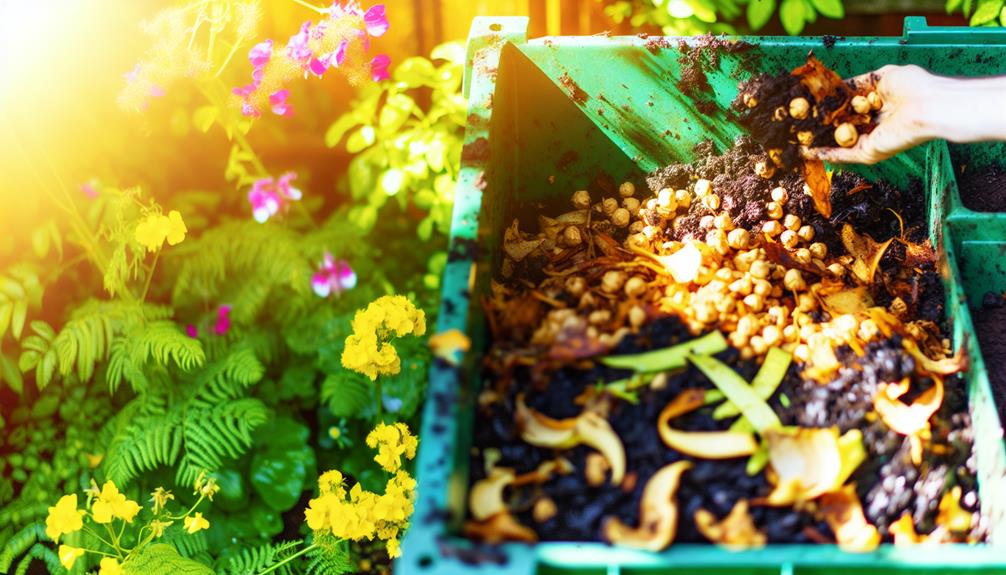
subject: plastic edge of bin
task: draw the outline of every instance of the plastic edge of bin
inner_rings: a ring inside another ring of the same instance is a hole
[[[468,101],[468,113],[461,165],[456,186],[447,264],[443,276],[442,300],[437,322],[437,332],[444,332],[453,329],[466,332],[469,319],[470,296],[476,261],[478,225],[488,165],[487,145],[495,84],[495,73],[503,47],[509,42],[521,44],[527,40],[528,17],[478,17],[473,20],[467,44],[463,92]],[[412,524],[403,541],[401,558],[396,561],[394,571],[399,574],[435,573],[439,575],[468,572],[469,566],[464,562],[474,560],[479,550],[461,546],[446,537],[448,498],[451,480],[451,465],[458,455],[455,450],[457,403],[460,399],[461,368],[438,359],[431,368],[423,414],[421,438],[431,440],[421,442],[417,460],[418,494]],[[533,566],[525,563],[533,560],[533,552],[506,553],[509,544],[482,555],[479,567],[480,574],[503,573],[533,573]]]
[[[925,16],[907,16],[904,22],[904,37],[908,44],[919,45],[958,45],[962,44],[995,45],[1006,44],[1006,28],[996,27],[931,26],[928,25]]]

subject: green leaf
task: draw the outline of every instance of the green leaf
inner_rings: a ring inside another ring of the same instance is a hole
[[[382,131],[389,133],[397,132],[402,126],[411,116],[416,106],[414,100],[408,96],[403,94],[394,94],[389,96],[379,115],[378,124]]]
[[[35,255],[40,258],[44,258],[48,254],[50,247],[50,241],[51,237],[48,227],[39,227],[34,230],[32,234],[32,245]]]
[[[431,51],[430,60],[446,60],[459,65],[463,65],[465,61],[466,56],[464,43],[455,41],[438,45]]]
[[[6,382],[8,386],[20,396],[23,392],[23,378],[18,367],[14,362],[4,355],[0,354],[0,381]]]
[[[610,356],[600,359],[603,364],[614,368],[629,369],[639,372],[656,372],[684,368],[690,354],[712,355],[727,349],[727,343],[721,332],[717,330],[695,339],[670,347],[638,354],[615,356]]]
[[[60,404],[60,399],[58,395],[49,394],[37,399],[31,407],[31,415],[32,419],[39,421],[48,419],[56,412]]]
[[[42,356],[40,361],[36,367],[36,384],[39,390],[44,389],[52,380],[58,363],[58,359],[54,350],[50,349]]]
[[[776,7],[776,0],[750,0],[747,6],[747,19],[750,27],[754,30],[758,30],[764,26],[771,17]]]
[[[811,0],[814,7],[819,12],[828,18],[839,19],[845,16],[842,0]]]
[[[364,125],[350,135],[347,141],[346,147],[348,152],[355,154],[374,144],[376,134],[373,126],[369,125]]]
[[[742,377],[725,364],[710,356],[689,355],[688,359],[719,389],[723,392],[727,399],[739,407],[740,411],[759,433],[767,430],[781,427],[781,423],[778,417],[771,408]]]
[[[335,122],[330,125],[325,135],[325,143],[327,147],[332,148],[338,145],[348,131],[360,124],[359,119],[352,113],[342,114]]]
[[[1004,5],[1000,13],[999,19],[1000,23],[1000,25],[1006,27],[1006,5]]]
[[[277,448],[254,454],[251,462],[250,473],[252,486],[268,506],[280,512],[288,510],[296,504],[305,488],[309,472],[316,465],[314,452],[311,447],[302,444],[299,449]]]
[[[684,0],[692,9],[696,18],[706,23],[713,23],[717,21],[716,8],[715,4],[709,0]]]
[[[214,571],[209,567],[194,560],[182,557],[172,545],[158,543],[160,544],[151,544],[141,549],[139,553],[126,561],[122,566],[124,575],[215,575]]]
[[[0,297],[0,337],[1,339],[9,328],[14,306],[14,302],[8,301],[4,301]]]
[[[249,496],[242,473],[231,469],[219,470],[213,474],[217,482],[221,489],[213,501],[213,505],[227,511],[238,511],[245,508],[249,500]]]
[[[208,132],[219,115],[219,109],[217,106],[209,105],[198,107],[194,112],[192,121],[197,130],[204,133]]]
[[[978,26],[994,20],[999,16],[1004,4],[1004,0],[980,0],[977,7],[969,22],[970,26]]]
[[[948,15],[958,10],[963,4],[963,0],[947,0],[945,8]]]
[[[19,300],[14,303],[11,319],[11,328],[12,334],[15,340],[19,340],[23,330],[26,321],[27,315],[28,304],[27,300]]]
[[[786,32],[791,35],[797,35],[803,30],[806,20],[805,7],[802,0],[783,0],[779,12],[780,20]]]
[[[397,66],[393,73],[394,81],[401,82],[412,88],[421,86],[434,84],[436,79],[436,69],[430,61],[422,57],[412,57],[404,60]]]
[[[792,359],[790,354],[779,348],[771,348],[766,356],[762,366],[751,383],[751,387],[761,399],[768,400],[774,393],[784,378]],[[716,408],[713,414],[714,419],[718,420],[736,416],[740,414],[740,409],[730,401]]]
[[[354,373],[344,372],[337,374],[329,375],[322,384],[321,393],[322,399],[336,417],[346,417],[359,416],[361,411],[373,402],[372,384],[364,376]]]

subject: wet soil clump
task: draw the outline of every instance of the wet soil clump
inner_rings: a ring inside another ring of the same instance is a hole
[[[995,165],[972,170],[966,170],[958,176],[958,185],[962,203],[969,209],[982,212],[1001,212],[1006,211],[1006,168]]]
[[[996,404],[999,410],[1000,420],[1006,415],[1006,371],[1000,367],[1006,363],[1006,300],[1001,293],[988,292],[983,299],[983,305],[973,314],[974,326],[979,342],[979,346],[986,365]]]

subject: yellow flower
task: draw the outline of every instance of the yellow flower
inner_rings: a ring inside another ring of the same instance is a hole
[[[410,432],[407,426],[401,422],[391,425],[380,423],[368,435],[366,442],[369,447],[378,449],[378,453],[374,459],[382,468],[389,472],[396,472],[401,468],[401,456],[411,459],[415,457],[418,441]]]
[[[85,512],[77,509],[77,494],[69,494],[60,498],[56,505],[48,508],[48,515],[46,521],[46,534],[52,541],[57,542],[61,535],[75,532],[83,528],[82,516]]]
[[[184,240],[188,230],[180,214],[177,210],[171,210],[168,215],[168,228],[166,236],[168,244],[173,246],[180,243]]]
[[[115,518],[119,518],[131,523],[142,507],[136,502],[128,499],[118,489],[112,481],[107,480],[92,507],[92,512],[95,523],[109,523]]]
[[[98,575],[122,575],[123,571],[120,563],[114,558],[106,557],[101,559],[99,566],[100,568]]]
[[[386,541],[386,546],[389,557],[393,559],[401,556],[401,549],[399,540],[396,538],[391,538]]]
[[[186,517],[184,521],[184,528],[189,534],[193,534],[201,530],[208,529],[210,525],[208,521],[203,517],[201,512],[197,512],[192,516]]]
[[[170,521],[152,520],[149,526],[153,537],[157,538],[163,536],[164,532],[166,528],[174,523]]]
[[[165,507],[169,500],[174,500],[174,497],[171,491],[166,490],[162,487],[157,487],[151,494],[151,501],[153,505],[153,513],[156,514]]]
[[[60,562],[67,570],[71,569],[78,558],[82,557],[85,553],[84,549],[61,544],[58,550],[58,555]]]
[[[323,493],[330,493],[335,495],[340,498],[344,497],[345,491],[343,486],[344,480],[343,474],[337,470],[331,470],[321,475],[318,480],[319,489]]]
[[[353,334],[347,337],[341,360],[344,367],[365,375],[374,381],[380,375],[391,375],[399,373],[401,369],[400,359],[395,349],[388,341],[393,337],[401,337],[408,334],[423,335],[426,329],[424,312],[416,307],[406,297],[397,295],[378,298],[364,309],[357,312],[352,322]]]

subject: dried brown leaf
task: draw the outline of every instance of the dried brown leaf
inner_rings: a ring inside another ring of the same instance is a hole
[[[881,538],[878,530],[866,520],[862,507],[853,485],[848,485],[839,490],[824,494],[820,499],[820,514],[835,534],[837,543],[844,552],[863,553],[873,551],[879,546]]]
[[[831,180],[822,160],[805,160],[802,166],[802,174],[814,203],[816,209],[823,217],[828,218],[831,216],[832,210],[830,198],[831,190]]]
[[[747,500],[741,499],[735,505],[727,516],[721,521],[717,521],[714,515],[708,511],[701,508],[694,513],[694,521],[700,533],[712,542],[731,550],[740,550],[765,546],[767,539],[766,535],[757,528],[749,512],[749,505]]]
[[[873,284],[876,271],[882,258],[893,238],[881,243],[874,241],[870,236],[857,234],[850,224],[844,224],[841,233],[841,238],[844,246],[850,255],[855,259],[851,267],[853,274],[863,283],[869,286]]]

